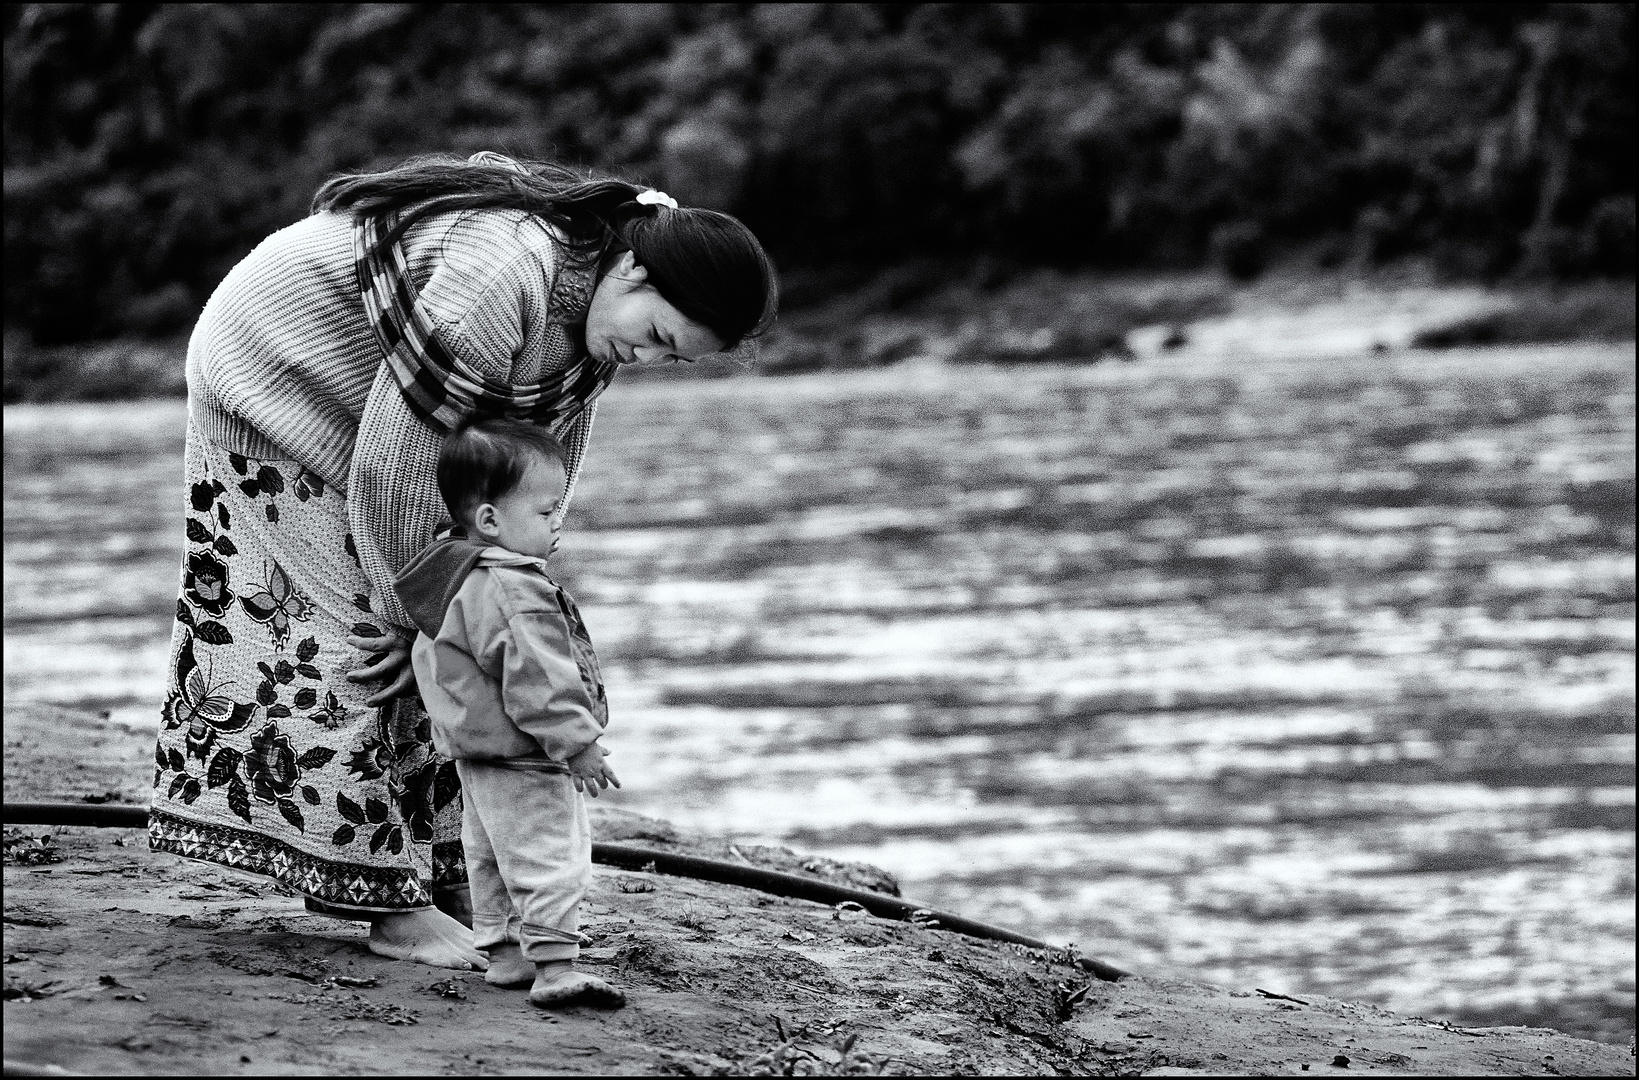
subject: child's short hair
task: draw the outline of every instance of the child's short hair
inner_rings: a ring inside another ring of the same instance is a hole
[[[440,451],[437,466],[437,480],[442,497],[454,520],[469,528],[477,507],[485,503],[494,503],[519,484],[532,460],[539,455],[551,458],[567,471],[567,453],[562,443],[543,427],[504,417],[468,415],[446,436]]]

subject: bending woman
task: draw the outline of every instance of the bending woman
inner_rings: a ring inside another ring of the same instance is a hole
[[[151,848],[270,876],[301,893],[312,912],[371,921],[370,948],[381,955],[450,967],[486,967],[471,938],[455,768],[435,756],[407,657],[414,626],[391,586],[397,571],[432,540],[445,511],[435,480],[441,435],[471,410],[520,417],[548,427],[570,450],[568,502],[592,427],[596,398],[621,365],[697,359],[764,332],[775,315],[773,267],[749,230],[728,215],[685,207],[631,184],[485,153],[468,160],[424,157],[383,173],[336,177],[317,192],[312,215],[270,236],[228,274],[203,310],[188,347],[189,419],[185,451],[187,543],[156,762]]]

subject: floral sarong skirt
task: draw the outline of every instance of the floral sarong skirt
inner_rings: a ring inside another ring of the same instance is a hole
[[[155,792],[149,822],[151,848],[273,877],[305,895],[310,909],[351,917],[429,907],[436,892],[465,887],[459,783],[454,765],[434,756],[426,713],[414,695],[377,709],[363,702],[380,685],[349,682],[344,674],[373,661],[344,641],[346,635],[380,636],[388,628],[371,610],[369,587],[356,555],[343,496],[294,461],[248,459],[212,444],[190,425],[186,450],[187,542],[171,652],[169,685],[156,750]]]

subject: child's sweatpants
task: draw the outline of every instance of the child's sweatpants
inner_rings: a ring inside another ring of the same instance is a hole
[[[478,761],[457,760],[464,801],[462,838],[470,887],[475,947],[485,951],[507,942],[519,942],[526,959],[534,963],[574,959],[578,954],[578,906],[591,881],[591,836],[584,798],[566,773],[515,770]]]

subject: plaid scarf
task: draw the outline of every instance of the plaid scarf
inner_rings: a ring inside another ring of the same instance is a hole
[[[440,341],[433,321],[412,285],[401,244],[394,243],[383,258],[381,242],[393,219],[360,218],[354,222],[355,269],[366,314],[391,372],[412,412],[435,430],[446,434],[466,414],[502,415],[558,430],[580,413],[610,382],[619,365],[595,362],[586,354],[566,369],[534,384],[514,385],[491,379],[448,352]]]

